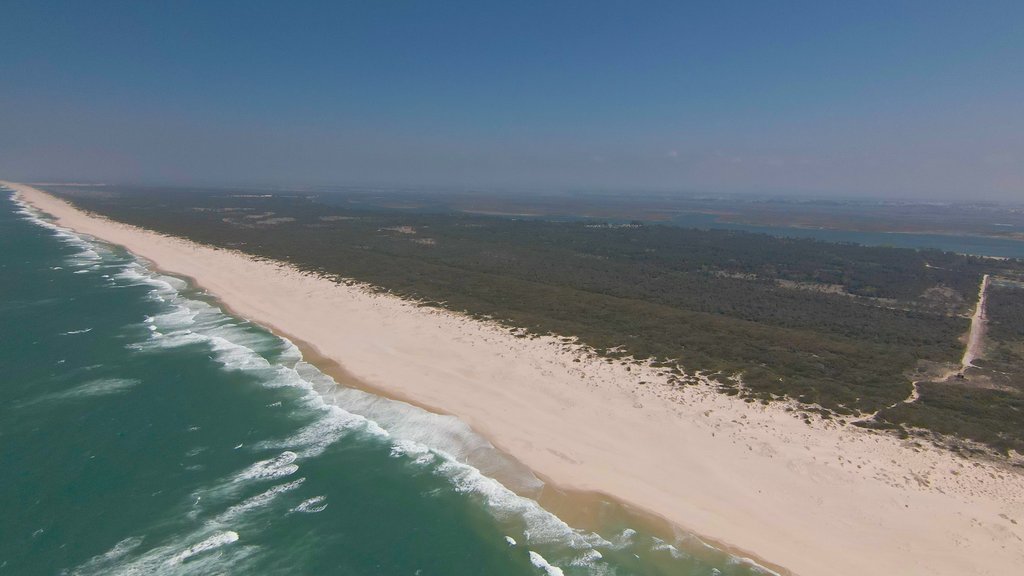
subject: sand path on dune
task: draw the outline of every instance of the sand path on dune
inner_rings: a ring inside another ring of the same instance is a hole
[[[961,371],[965,370],[973,364],[973,361],[981,356],[983,352],[983,343],[986,330],[987,317],[986,312],[986,299],[989,282],[989,275],[985,274],[980,285],[978,302],[974,313],[972,316],[970,328],[964,355],[961,362]]]

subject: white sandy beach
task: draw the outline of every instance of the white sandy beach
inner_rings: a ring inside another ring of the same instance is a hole
[[[913,447],[884,435],[819,421],[808,425],[778,405],[749,404],[702,387],[670,388],[653,368],[608,363],[556,338],[517,338],[501,327],[304,274],[286,265],[256,260],[236,252],[211,248],[88,215],[64,202],[27,186],[4,182],[35,207],[54,216],[60,225],[125,247],[165,271],[190,277],[237,313],[311,345],[371,387],[456,416],[542,476],[563,487],[598,491],[656,514],[695,533],[729,545],[799,575],[1011,575],[1024,571],[1024,475],[999,465],[970,461],[928,446]]]

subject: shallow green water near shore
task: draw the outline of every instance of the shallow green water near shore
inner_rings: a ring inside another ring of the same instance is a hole
[[[456,420],[341,386],[304,361],[296,346],[246,321],[225,314],[215,302],[178,279],[157,274],[122,250],[63,231],[15,203],[5,190],[0,195],[0,481],[0,574],[351,574],[355,575],[650,574],[751,575],[761,570],[682,533],[666,541],[617,521],[594,532],[572,528],[530,499],[511,492],[492,477],[514,478],[521,493],[535,493],[542,483]]]

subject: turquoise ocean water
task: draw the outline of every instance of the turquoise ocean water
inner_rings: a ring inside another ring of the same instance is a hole
[[[477,575],[614,574],[747,575],[765,572],[683,533],[659,538],[621,518],[586,530],[571,527],[531,499],[542,483],[457,420],[339,385],[305,361],[292,343],[222,311],[216,302],[179,279],[156,273],[121,249],[59,229],[2,191],[0,202],[0,575],[214,574]],[[520,497],[495,479],[514,479]]]

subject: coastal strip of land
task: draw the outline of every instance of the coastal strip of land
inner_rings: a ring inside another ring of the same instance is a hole
[[[521,338],[502,327],[301,272],[289,266],[146,231],[85,213],[59,199],[26,185],[6,183],[22,200],[53,216],[59,225],[124,247],[165,271],[191,278],[238,314],[300,340],[374,390],[457,416],[550,482],[568,488],[600,492],[796,574],[1002,575],[1016,572],[1024,563],[1024,476],[999,463],[969,460],[940,449],[899,440],[879,433],[800,416],[784,403],[764,405],[717,393],[711,386],[670,387],[657,368],[638,363],[608,361],[569,340],[555,337]]]

